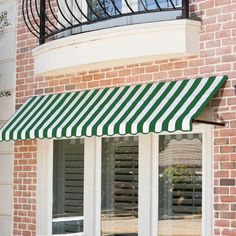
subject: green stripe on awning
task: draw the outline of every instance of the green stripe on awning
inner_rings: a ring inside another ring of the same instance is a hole
[[[77,92],[31,97],[0,130],[0,141],[5,140],[20,140],[42,138],[55,138],[70,137],[114,135],[119,134],[121,135],[153,132],[158,133],[164,131],[172,132],[178,130],[187,131],[191,131],[193,119],[198,117],[209,101],[223,84],[227,80],[227,76],[212,77],[178,81],[154,83],[121,87],[100,89]]]

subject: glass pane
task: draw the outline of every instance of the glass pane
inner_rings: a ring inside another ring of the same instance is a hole
[[[88,0],[88,17],[92,20],[97,20],[100,18],[108,18],[108,15],[112,16],[121,14],[118,12],[120,11],[121,13],[122,5],[122,0]]]
[[[102,143],[102,201],[101,206],[102,210],[101,217],[101,236],[138,236],[138,139],[133,137],[122,137],[120,138],[103,138]]]
[[[145,8],[149,10],[154,10],[159,9],[159,7],[163,9],[169,8],[173,9],[173,6],[177,7],[181,7],[182,1],[178,0],[172,0],[172,2],[169,0],[139,0],[139,4],[140,8],[141,11],[145,9]]]
[[[53,226],[52,228],[53,234],[68,234],[72,233],[83,232],[83,198],[84,176],[84,147],[83,140],[70,139],[72,140],[58,140],[54,141],[53,171]]]
[[[182,135],[161,135],[159,141],[160,162],[159,167],[159,223],[158,221],[159,228],[159,232],[158,236],[201,236],[202,208],[202,134],[184,134]]]

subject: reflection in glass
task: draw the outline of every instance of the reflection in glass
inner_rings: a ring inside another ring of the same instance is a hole
[[[84,147],[83,140],[70,139],[72,140],[54,140],[53,172],[53,228],[52,226],[53,235],[59,234],[68,234],[77,233],[78,236],[84,234],[78,232],[83,232],[83,198],[84,176]]]
[[[182,135],[161,135],[159,140],[159,153],[160,160],[159,169],[159,216],[158,229],[159,233],[158,236],[201,236],[202,206],[202,134],[184,134]]]
[[[122,9],[122,1],[120,0],[88,0],[88,17],[92,20],[96,20],[106,18],[109,16],[112,16],[119,15],[119,10],[121,13]]]
[[[138,139],[131,137],[122,137],[120,138],[103,138],[102,143],[102,201],[101,206],[102,210],[101,217],[101,236],[138,236]]]
[[[173,8],[173,6],[176,7],[180,7],[182,3],[181,2],[183,1],[179,0],[171,0],[173,1],[167,0],[139,0],[139,2],[140,10],[144,10],[145,8],[149,10],[155,10],[159,8],[160,7],[162,9]]]

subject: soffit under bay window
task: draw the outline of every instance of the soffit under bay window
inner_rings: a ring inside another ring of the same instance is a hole
[[[227,76],[212,77],[168,82],[152,83],[139,85],[91,90],[76,92],[31,97],[26,102],[6,124],[0,129],[0,140],[21,140],[30,139],[83,137],[100,136],[124,135],[129,134],[133,135],[141,133],[146,134],[151,132],[158,133],[165,131],[172,132],[179,130],[184,131],[191,131],[194,120],[199,116],[210,100],[227,80]]]

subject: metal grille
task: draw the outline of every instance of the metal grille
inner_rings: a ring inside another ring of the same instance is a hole
[[[45,43],[45,40],[51,39],[51,40],[67,36],[73,34],[95,30],[123,25],[140,23],[144,22],[157,21],[169,19],[184,18],[188,18],[189,7],[188,0],[22,0],[22,10],[25,23],[30,32],[39,39],[39,43],[41,44]],[[142,17],[137,18],[137,16],[144,14],[146,15]]]

